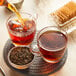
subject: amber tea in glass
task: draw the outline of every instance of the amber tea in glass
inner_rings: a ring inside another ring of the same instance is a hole
[[[54,27],[50,26],[51,27],[47,27],[43,29],[38,33],[38,37],[37,41],[38,43],[38,47],[40,51],[40,53],[44,60],[50,63],[57,63],[59,60],[60,62],[60,60],[63,56],[66,50],[67,42],[67,37],[65,32],[61,31],[58,27]]]
[[[12,41],[15,45],[28,45],[33,41],[35,34],[36,30],[36,26],[35,21],[31,15],[27,13],[21,13],[21,17],[22,15],[24,22],[24,23],[23,27],[19,20],[15,15],[13,15],[9,18],[7,22],[7,26],[10,37]]]

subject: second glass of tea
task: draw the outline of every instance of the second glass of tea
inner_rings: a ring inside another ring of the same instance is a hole
[[[24,26],[20,26],[22,25],[19,20],[17,16],[15,14],[9,17],[9,19],[7,21],[7,26],[8,32],[12,42],[15,46],[29,46],[32,42],[34,38],[36,30],[36,21],[34,17],[30,14],[26,13],[21,13],[21,17],[22,17],[24,22]]]
[[[65,51],[66,51],[68,38],[67,37],[67,33],[59,28],[60,27],[53,26],[49,26],[44,28],[38,33],[37,38],[37,43],[39,50],[39,52],[41,56],[46,62],[51,63],[56,63],[60,61],[64,55]]]

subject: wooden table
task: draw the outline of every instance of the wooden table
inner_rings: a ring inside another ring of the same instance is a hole
[[[8,18],[8,16],[9,16],[13,13],[11,12],[4,7],[0,7],[0,65],[4,71],[6,76],[26,76],[21,74],[20,73],[10,69],[5,63],[3,57],[3,49],[5,44],[9,37],[6,26],[6,22]],[[50,0],[47,1],[39,4],[39,2],[37,2],[38,0],[25,0],[21,10],[19,11],[23,11],[26,12],[26,11],[32,14],[32,15],[36,13],[37,15],[38,13],[37,26],[38,31],[39,30],[43,28],[44,27],[49,25],[49,22],[47,20],[47,13],[48,12],[51,12],[49,11],[48,10],[50,10],[49,6],[51,5],[49,4],[53,1],[51,0]],[[68,46],[68,57],[66,62],[62,69],[61,69],[55,73],[51,75],[48,76],[76,76],[76,56],[75,58],[76,52],[76,31],[71,32],[73,33],[68,34],[69,39]],[[46,12],[45,12],[47,8],[48,8],[48,9],[47,12]],[[51,25],[53,25],[51,21],[50,24]],[[62,2],[67,1],[65,0]],[[48,1],[49,1],[51,2],[49,3]],[[41,0],[39,0],[40,2]],[[45,1],[43,0],[41,1]],[[46,8],[45,6],[46,4]],[[48,5],[47,3],[48,2]]]

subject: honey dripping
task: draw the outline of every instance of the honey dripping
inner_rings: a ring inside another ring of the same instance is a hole
[[[76,3],[72,1],[69,2],[57,10],[55,12],[51,13],[51,15],[58,25],[62,30],[67,31],[67,33],[69,33],[76,29],[76,16],[75,18],[76,14]]]

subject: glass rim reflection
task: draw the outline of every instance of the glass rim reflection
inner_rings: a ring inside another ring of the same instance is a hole
[[[45,50],[53,52],[61,50],[66,48],[67,46],[68,41],[67,32],[63,30],[62,30],[57,26],[48,26],[46,27],[45,27],[38,32],[37,37],[37,41],[38,45],[44,49]],[[66,36],[66,45],[64,47],[54,50],[50,49],[52,50],[47,49],[41,45],[42,44],[38,41],[40,36],[42,36],[40,35],[44,33],[49,30],[59,32],[60,32]],[[58,30],[55,30],[56,29]]]

